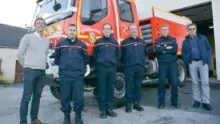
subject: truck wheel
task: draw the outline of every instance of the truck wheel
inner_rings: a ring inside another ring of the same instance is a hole
[[[123,74],[121,73],[117,73],[115,88],[114,93],[115,101],[114,106],[117,108],[122,106],[125,105],[125,78]]]
[[[52,94],[56,99],[60,100],[60,88],[58,87],[50,87],[50,90]]]
[[[117,108],[122,106],[125,105],[125,79],[123,74],[121,73],[117,73],[116,82],[114,93],[114,107]],[[96,88],[93,90],[93,94],[97,100],[98,98],[98,88]]]
[[[50,84],[58,84],[58,81],[57,81],[52,77],[48,75],[47,76],[46,80],[47,84],[49,81],[50,83],[46,85],[50,86],[50,90],[52,94],[56,99],[60,100],[60,88],[55,86],[51,86]]]
[[[186,67],[183,61],[184,60],[178,59],[177,64],[178,62],[178,70],[179,82],[179,86],[182,87],[185,85],[185,82],[187,78],[187,74]]]

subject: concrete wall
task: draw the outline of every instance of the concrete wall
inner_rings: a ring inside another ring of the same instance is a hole
[[[139,18],[142,19],[147,17],[151,17],[152,15],[152,10],[151,12],[152,6],[156,6],[157,7],[168,11],[177,9],[190,6],[195,5],[197,4],[207,2],[212,0],[136,0],[136,4],[138,11],[139,14]]]
[[[1,69],[3,73],[3,74],[0,79],[2,81],[6,83],[14,83],[15,76],[15,72],[16,60],[17,49],[4,48],[0,48],[0,59],[2,59]]]

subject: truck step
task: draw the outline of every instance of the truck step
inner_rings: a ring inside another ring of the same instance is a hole
[[[152,34],[146,34],[148,35],[143,35],[144,40],[152,39]]]
[[[151,24],[146,24],[148,25],[141,26],[142,31],[143,30],[150,29],[151,28]]]
[[[145,29],[147,30],[142,30],[142,35],[145,35],[153,33],[152,32],[152,30],[150,29]]]
[[[147,39],[149,40],[145,40],[146,45],[147,44],[151,44],[153,42],[152,39]]]

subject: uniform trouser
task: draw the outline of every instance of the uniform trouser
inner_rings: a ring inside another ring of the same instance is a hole
[[[135,65],[130,67],[124,68],[124,72],[126,85],[126,103],[128,104],[134,102],[139,102],[141,99],[140,91],[142,82],[143,81],[144,73],[144,67],[139,65]]]
[[[116,81],[116,77],[117,67],[108,67],[100,66],[96,68],[97,75],[98,91],[98,97],[99,107],[100,111],[104,111],[106,110],[113,109],[114,99],[114,90]]]
[[[59,75],[60,88],[61,98],[61,106],[62,104],[61,110],[65,113],[63,114],[67,114],[71,112],[71,107],[70,103],[73,99],[74,104],[74,108],[73,110],[77,113],[81,112],[83,110],[84,106],[84,83],[83,76],[76,77],[72,78],[66,76],[65,73]],[[73,74],[74,76],[74,73]]]
[[[192,87],[194,100],[208,104],[210,103],[210,95],[209,78],[209,69],[207,64],[204,65],[202,61],[192,61],[192,62],[189,66],[190,73],[192,81]],[[198,72],[199,72],[201,83],[201,85],[199,85],[199,83]],[[202,98],[201,96],[202,93]]]
[[[166,87],[166,77],[168,78],[168,82],[170,83],[172,87],[171,92],[171,103],[173,104],[177,104],[178,98],[178,70],[177,61],[172,61],[170,62],[163,62],[159,63],[159,81],[158,98],[158,102],[163,102],[165,101]]]
[[[27,123],[28,105],[32,95],[31,111],[30,113],[31,119],[31,120],[35,120],[38,119],[38,114],[40,102],[40,100],[44,85],[45,73],[45,71],[44,70],[40,70],[28,68],[24,68],[24,87],[23,94],[20,106],[20,123],[23,124],[27,124]]]

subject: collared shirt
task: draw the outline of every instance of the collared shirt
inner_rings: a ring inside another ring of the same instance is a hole
[[[198,45],[198,39],[196,34],[194,37],[190,37],[191,47],[191,59],[193,60],[197,60],[201,59],[201,56],[200,51]]]
[[[41,40],[43,40],[44,36],[40,36],[40,34],[35,31],[34,34]]]

